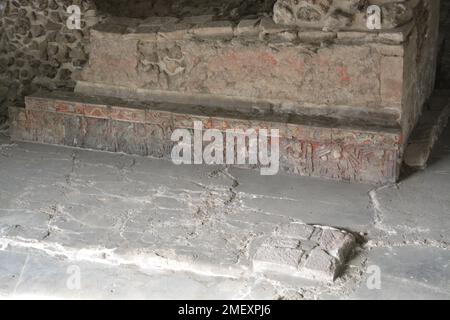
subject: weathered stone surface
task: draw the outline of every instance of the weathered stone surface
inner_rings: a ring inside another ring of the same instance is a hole
[[[306,278],[310,278],[315,280],[330,281],[334,281],[339,273],[339,267],[335,258],[329,255],[326,251],[319,247],[315,247],[310,253],[303,267],[302,271],[302,275]]]
[[[274,248],[283,248],[298,249],[301,247],[301,243],[299,239],[294,238],[286,237],[282,234],[278,236],[272,236],[266,239],[265,240],[262,245],[263,247]]]
[[[246,36],[251,35],[255,35],[259,33],[259,30],[258,25],[260,21],[259,19],[248,19],[246,20],[241,20],[238,24],[236,28],[236,34],[239,35],[244,35]]]
[[[66,11],[68,5],[67,1],[53,0],[19,1],[5,0],[1,2],[0,19],[0,83],[6,82],[8,89],[8,99],[0,102],[0,116],[4,114],[7,106],[17,104],[23,105],[23,97],[41,88],[52,90],[57,88],[64,89],[73,89],[75,83],[71,77],[75,73],[88,61],[89,47],[89,29],[102,19],[102,15],[96,12],[94,0],[77,0],[72,3],[80,7],[82,17],[81,30],[69,30],[66,25],[69,15]]]
[[[384,57],[381,59],[380,70],[381,68],[380,77],[380,84],[381,98],[384,104],[388,105],[401,107],[402,96],[405,92],[403,88],[404,88],[404,74],[405,70],[404,61],[402,57]]]
[[[251,20],[245,29],[239,23],[234,33],[228,22],[217,22],[196,26],[186,32],[202,38],[202,42],[187,38],[184,32],[174,37],[150,41],[147,35],[138,43],[135,35],[118,33],[106,35],[102,30],[92,32],[92,51],[89,66],[82,72],[81,79],[84,83],[111,85],[135,89],[147,90],[151,96],[153,92],[163,91],[188,95],[203,95],[214,99],[222,97],[236,97],[253,101],[257,99],[279,104],[325,106],[347,106],[382,111],[400,113],[402,103],[403,83],[400,77],[398,94],[387,101],[380,94],[380,87],[388,85],[379,80],[387,78],[383,73],[393,71],[384,69],[380,63],[386,56],[372,49],[367,43],[356,46],[352,44],[321,47],[322,41],[339,41],[335,34],[331,33],[302,34],[298,39],[297,31],[283,28],[268,31]],[[258,39],[253,39],[251,34],[270,34],[271,43]],[[231,41],[223,41],[234,34],[238,35]],[[77,90],[81,92],[83,87],[78,86]],[[294,43],[299,39],[304,43]],[[105,91],[105,95],[113,94]]]
[[[360,122],[351,128],[334,129],[330,126],[342,126],[336,119],[313,116],[291,117],[276,113],[255,113],[253,109],[234,111],[231,115],[227,108],[155,102],[142,102],[101,97],[94,97],[72,94],[53,93],[48,95],[35,95],[27,98],[27,108],[12,108],[11,128],[14,139],[67,145],[113,151],[157,156],[168,158],[173,144],[170,140],[171,133],[178,128],[192,129],[194,121],[202,121],[204,128],[224,131],[231,128],[242,129],[259,128],[278,129],[280,136],[280,170],[290,173],[349,181],[377,183],[395,182],[398,176],[402,136],[398,127],[382,126]],[[304,234],[304,239],[312,239],[305,227],[293,225],[283,233],[297,235]],[[119,122],[124,124],[119,126],[114,124]],[[343,119],[342,123],[351,123]],[[138,146],[129,148],[128,145]]]
[[[304,253],[302,250],[293,248],[273,247],[263,246],[259,248],[253,260],[253,270],[256,272],[271,270],[282,273],[292,273],[296,272],[299,264]]]
[[[275,24],[270,16],[275,1],[257,0],[252,1],[232,0],[223,5],[222,1],[209,1],[206,7],[203,0],[192,0],[173,3],[164,1],[130,2],[119,0],[113,2],[86,0],[76,2],[82,9],[82,30],[67,30],[65,7],[59,2],[40,0],[37,5],[26,2],[20,3],[20,8],[8,0],[1,16],[1,25],[5,58],[0,60],[0,72],[8,79],[17,78],[15,86],[8,84],[8,97],[1,103],[21,102],[21,98],[42,86],[51,90],[59,88],[72,88],[80,68],[90,59],[93,66],[92,75],[85,78],[92,84],[109,84],[149,90],[150,95],[159,90],[197,95],[247,98],[251,101],[263,99],[273,104],[312,106],[350,106],[389,113],[401,123],[406,137],[416,122],[424,101],[432,87],[434,57],[436,26],[437,1],[388,1],[324,0],[320,2],[279,0],[275,6],[275,18],[280,7],[288,7],[302,19],[313,20],[315,9],[326,19],[339,22],[342,16],[355,12],[350,28],[337,32],[317,32],[305,27],[298,33],[298,21],[290,27]],[[358,15],[369,3],[382,6],[386,29],[401,25],[405,26],[379,33],[370,33],[358,28],[359,36],[351,33],[361,20]],[[96,27],[105,38],[97,41],[98,33],[90,29],[93,25],[104,20],[104,12],[122,16],[147,18],[143,20],[123,18],[115,18],[112,23]],[[416,69],[420,71],[403,73],[404,77],[400,79],[401,63],[406,70]],[[404,25],[410,18],[410,7],[414,9],[414,22]],[[90,57],[90,32],[95,53]],[[204,45],[187,40],[196,36]],[[135,41],[144,42],[138,49]],[[388,70],[398,72],[394,78]],[[356,43],[361,46],[352,50]],[[97,14],[96,5],[102,13]],[[265,79],[264,73],[272,75]],[[110,69],[113,64],[118,70]],[[395,79],[395,86],[389,85]]]
[[[281,227],[275,232],[280,236],[281,236],[292,239],[309,240],[315,230],[314,226],[303,224],[297,223],[293,223],[291,224],[285,225]]]
[[[165,99],[189,100],[196,104],[206,100],[214,106],[218,100],[232,99],[228,105],[245,103],[269,104],[278,109],[292,113],[301,113],[308,107],[311,113],[333,114],[337,118],[342,117],[342,113],[351,114],[357,119],[366,117],[369,112],[383,114],[383,121],[400,123],[406,138],[417,120],[426,97],[431,93],[434,71],[428,66],[435,63],[437,25],[434,21],[438,8],[434,2],[420,1],[414,5],[418,21],[414,21],[394,30],[384,30],[380,32],[369,32],[364,29],[326,32],[293,26],[277,25],[268,17],[237,18],[232,24],[227,20],[215,20],[209,16],[203,17],[183,17],[169,22],[152,20],[153,31],[141,35],[133,32],[140,27],[133,22],[123,30],[105,33],[102,29],[107,28],[107,24],[92,32],[92,52],[89,67],[82,72],[76,91],[88,94],[112,95],[125,98],[136,96],[150,98],[163,94]],[[323,11],[328,15],[328,11],[341,10],[343,3],[324,1]],[[166,28],[171,25],[177,30],[168,37],[158,37],[160,28]],[[353,10],[357,1],[345,1],[349,11]],[[299,6],[319,5],[300,0]],[[391,3],[384,1],[376,3],[388,8]],[[113,71],[107,61],[115,61]]]
[[[202,107],[177,116],[139,110],[100,103],[86,106],[58,101],[47,111],[64,115],[64,123],[72,127],[88,123],[73,116],[77,115],[99,120],[99,135],[111,132],[111,121],[130,122],[129,126],[121,126],[117,131],[132,130],[120,138],[121,143],[105,146],[93,138],[79,140],[74,128],[64,128],[78,138],[56,139],[61,130],[45,141],[57,143],[76,140],[73,144],[112,150],[127,149],[125,141],[133,138],[131,132],[136,129],[140,133],[147,120],[152,120],[158,129],[150,132],[169,132],[178,126],[189,127],[199,109],[215,110],[218,106],[232,120],[204,120],[205,126],[223,128],[231,125],[244,128],[266,126],[277,128],[283,133],[281,140],[281,166],[284,171],[305,175],[322,176],[349,181],[395,181],[405,142],[420,113],[424,100],[431,91],[434,74],[435,52],[437,3],[423,0],[398,2],[387,1],[325,0],[317,2],[305,1],[278,1],[274,11],[291,6],[298,18],[322,23],[329,18],[333,27],[327,33],[318,29],[298,28],[298,21],[287,26],[275,23],[268,15],[274,1],[233,1],[220,10],[212,9],[194,10],[192,6],[173,7],[171,3],[154,5],[163,11],[143,20],[116,17],[90,30],[91,24],[83,22],[83,29],[67,32],[62,25],[64,18],[53,4],[48,15],[36,14],[36,21],[16,21],[16,36],[25,39],[24,32],[38,34],[43,31],[35,26],[49,24],[50,33],[38,41],[30,43],[34,58],[21,54],[12,61],[2,58],[0,66],[10,68],[13,77],[34,77],[43,83],[56,77],[70,81],[72,68],[66,66],[75,59],[80,60],[77,69],[84,64],[91,51],[89,66],[81,74],[77,87],[78,92],[137,99],[153,99],[170,102],[169,106],[158,105],[160,109],[174,110],[172,102],[198,104]],[[369,3],[380,5],[386,18],[384,28],[401,27],[380,32],[368,32],[364,29],[353,29],[362,21],[360,15]],[[150,154],[154,148],[166,151],[168,145],[163,142],[143,148],[140,142],[126,152]],[[97,16],[89,2],[81,2],[86,18]],[[239,111],[244,105],[263,110],[258,116]],[[351,17],[352,24],[343,30],[338,26],[342,17]],[[20,11],[8,6],[8,14],[15,15]],[[209,119],[215,111],[199,112]],[[414,20],[410,19],[409,8],[414,8]],[[32,135],[42,131],[36,130],[26,133]]]
[[[266,272],[287,273],[296,276],[321,281],[334,281],[341,271],[356,244],[354,236],[344,231],[323,227],[310,225],[294,222],[280,227],[259,246],[253,259],[253,269],[257,272]]]
[[[366,29],[366,13],[369,5],[377,5],[381,8],[382,22],[382,29],[388,29],[395,28],[405,24],[413,19],[413,9],[417,6],[419,1],[409,1],[361,0],[278,0],[274,7],[274,22],[281,24],[323,28],[327,30],[352,29]]]
[[[332,229],[326,229],[322,231],[320,236],[319,243],[320,247],[324,249],[328,254],[334,257],[340,261],[345,261],[345,259],[349,254],[353,248],[355,241],[355,239],[353,235],[347,233],[343,233]]]

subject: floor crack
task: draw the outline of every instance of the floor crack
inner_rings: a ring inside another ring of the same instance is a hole
[[[28,263],[29,259],[29,255],[27,254],[23,265],[20,272],[18,279],[14,287],[14,289],[12,295],[13,296],[15,296],[19,285],[20,285],[21,281],[22,280],[24,271]]]
[[[384,220],[385,214],[383,206],[378,197],[378,192],[385,189],[393,187],[399,188],[397,184],[387,184],[376,188],[369,191],[368,193],[370,204],[373,209],[374,213],[373,219],[373,223],[376,228],[390,235],[396,234],[398,232],[393,228],[385,225]]]

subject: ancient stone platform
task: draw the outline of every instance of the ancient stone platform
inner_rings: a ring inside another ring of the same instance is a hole
[[[26,108],[10,108],[11,134],[13,139],[134,154],[166,158],[170,158],[171,150],[174,144],[170,138],[174,129],[182,128],[193,129],[194,121],[201,121],[204,128],[212,128],[224,131],[228,128],[255,128],[278,129],[280,137],[280,168],[285,172],[311,176],[360,182],[381,183],[396,181],[399,171],[398,161],[402,143],[402,136],[400,128],[394,124],[390,126],[381,126],[350,119],[335,119],[323,116],[291,115],[278,114],[270,110],[254,110],[232,109],[221,107],[212,108],[199,105],[153,102],[142,102],[95,96],[89,96],[72,93],[54,93],[26,97]]]
[[[367,113],[381,113],[387,121],[399,122],[405,136],[409,136],[434,85],[437,52],[438,18],[438,5],[437,1],[417,0],[394,5],[391,1],[370,1],[383,7],[385,21],[392,20],[380,30],[371,31],[363,24],[366,5],[358,6],[364,1],[323,1],[321,5],[308,0],[298,2],[279,0],[274,8],[273,18],[266,15],[239,15],[233,18],[211,15],[172,17],[150,17],[144,20],[115,18],[95,27],[91,32],[92,49],[88,66],[79,74],[76,91],[81,93],[153,100],[157,97],[163,101],[176,102],[188,101],[206,105],[220,103],[242,108],[242,104],[268,104],[282,112],[300,113],[307,107],[313,115],[324,113],[351,117],[368,117]],[[286,12],[291,11],[302,17],[312,15],[319,7],[323,11],[314,22],[307,23],[307,18],[292,20],[286,19]],[[353,21],[342,25],[327,22],[332,17],[338,20],[344,16],[354,17]],[[358,4],[343,10],[343,2]]]

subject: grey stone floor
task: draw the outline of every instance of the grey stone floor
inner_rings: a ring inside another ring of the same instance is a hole
[[[8,137],[0,135],[0,298],[59,298],[247,299],[393,299],[397,298],[450,299],[450,128],[446,129],[427,170],[411,173],[398,184],[377,187],[292,176],[263,177],[256,171],[200,166],[176,166],[166,161],[132,156],[26,143],[11,143]],[[254,274],[249,268],[258,241],[276,228],[290,222],[301,222],[342,228],[360,235],[360,247],[341,277],[333,283],[322,283],[272,274]]]

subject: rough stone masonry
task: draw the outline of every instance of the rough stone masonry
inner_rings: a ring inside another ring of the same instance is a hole
[[[90,49],[90,29],[95,25],[103,21],[107,16],[121,16],[139,18],[146,18],[152,16],[192,16],[204,14],[214,14],[224,17],[230,17],[240,12],[255,13],[252,8],[259,8],[266,12],[270,11],[274,1],[256,0],[209,1],[201,0],[184,0],[178,1],[166,0],[0,0],[0,123],[7,112],[7,107],[11,105],[23,105],[23,98],[37,90],[72,90],[75,84],[72,75],[80,71],[88,61]],[[73,31],[66,28],[66,21],[70,15],[65,11],[69,5],[78,5],[81,11],[81,29]]]
[[[393,16],[393,22],[380,32],[370,32],[358,22],[357,16],[365,16],[364,6],[358,10],[353,10],[355,16],[348,24],[328,29],[325,17],[311,25],[303,20],[289,21],[279,20],[277,25],[268,17],[241,17],[237,20],[217,20],[212,16],[177,18],[152,18],[142,21],[130,20],[103,25],[92,32],[91,39],[93,45],[89,65],[82,71],[77,91],[88,92],[84,87],[92,85],[108,86],[147,90],[151,96],[160,91],[196,100],[201,95],[216,103],[216,99],[232,97],[257,103],[270,103],[276,108],[297,113],[313,113],[330,112],[339,117],[340,113],[350,113],[353,118],[368,112],[374,112],[399,123],[407,137],[417,120],[426,99],[430,96],[434,83],[437,48],[438,11],[439,5],[436,1],[407,1],[397,5],[410,15]],[[331,4],[326,13],[332,16],[343,11],[338,9],[345,1],[323,1]],[[274,11],[275,20],[288,6],[285,1],[278,1]],[[97,93],[114,94],[114,90],[104,88]],[[385,1],[381,1],[386,8],[386,17],[392,16]],[[114,68],[106,61],[114,61]]]

